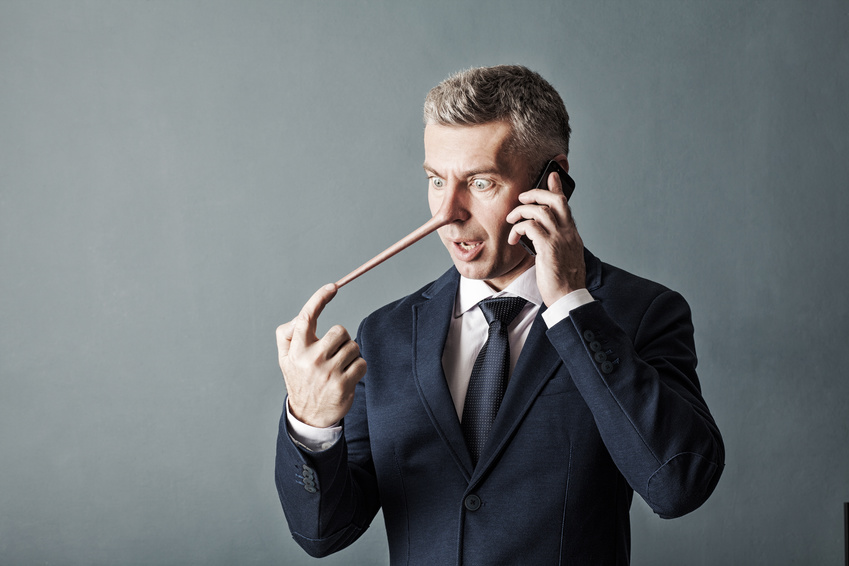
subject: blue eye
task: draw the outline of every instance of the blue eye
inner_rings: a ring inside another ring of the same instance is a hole
[[[432,185],[436,188],[443,188],[445,183],[446,182],[442,179],[437,177],[432,177],[431,180]]]
[[[481,190],[486,190],[492,186],[492,182],[488,180],[484,179],[473,179],[473,185],[476,189]]]

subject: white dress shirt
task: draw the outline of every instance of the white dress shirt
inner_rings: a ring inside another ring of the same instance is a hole
[[[502,291],[495,291],[482,280],[473,280],[461,276],[442,358],[442,365],[458,418],[462,419],[463,406],[474,362],[488,335],[488,325],[482,312],[477,306],[480,301],[493,297],[517,296],[529,301],[507,328],[510,347],[510,371],[511,375],[543,300],[537,287],[535,266],[531,266]],[[310,451],[318,451],[330,448],[342,434],[342,425],[325,428],[312,427],[295,419],[289,411],[287,402],[287,413],[290,435],[295,442]],[[541,315],[548,328],[567,318],[571,310],[594,300],[586,289],[581,289],[568,294],[557,301]]]

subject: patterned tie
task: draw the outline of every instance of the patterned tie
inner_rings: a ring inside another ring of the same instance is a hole
[[[509,343],[507,329],[528,301],[519,297],[500,297],[481,301],[479,305],[489,326],[488,338],[477,357],[472,371],[465,401],[461,424],[465,439],[474,463],[476,464],[489,434],[506,390],[510,363]]]

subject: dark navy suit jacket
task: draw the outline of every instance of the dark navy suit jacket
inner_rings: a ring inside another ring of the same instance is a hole
[[[587,288],[597,301],[580,307],[550,330],[538,315],[516,366],[490,437],[476,468],[471,463],[440,361],[460,277],[455,268],[420,290],[373,313],[360,324],[358,340],[369,370],[357,388],[354,405],[344,420],[344,437],[325,452],[309,453],[291,442],[284,417],[280,420],[275,483],[294,539],[312,556],[326,555],[350,544],[367,528],[379,508],[383,509],[392,565],[628,564],[630,548],[629,506],[635,490],[660,517],[673,518],[697,509],[713,491],[725,463],[722,439],[699,389],[690,308],[678,293],[603,263],[587,251]]]

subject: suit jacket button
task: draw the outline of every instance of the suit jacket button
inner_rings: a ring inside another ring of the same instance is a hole
[[[613,364],[609,361],[604,361],[606,362],[602,363],[601,368],[602,372],[606,374],[610,374],[613,370],[614,368]]]
[[[591,341],[589,345],[591,351],[596,352],[600,351],[602,347],[599,341]]]
[[[599,363],[604,363],[607,359],[607,357],[605,353],[601,351],[597,351],[594,355],[594,359]]]
[[[464,501],[464,505],[467,510],[472,511],[476,511],[480,508],[482,503],[480,497],[473,494],[466,497]]]
[[[583,333],[583,338],[588,342],[592,342],[595,338],[595,334],[590,330],[585,330]]]

